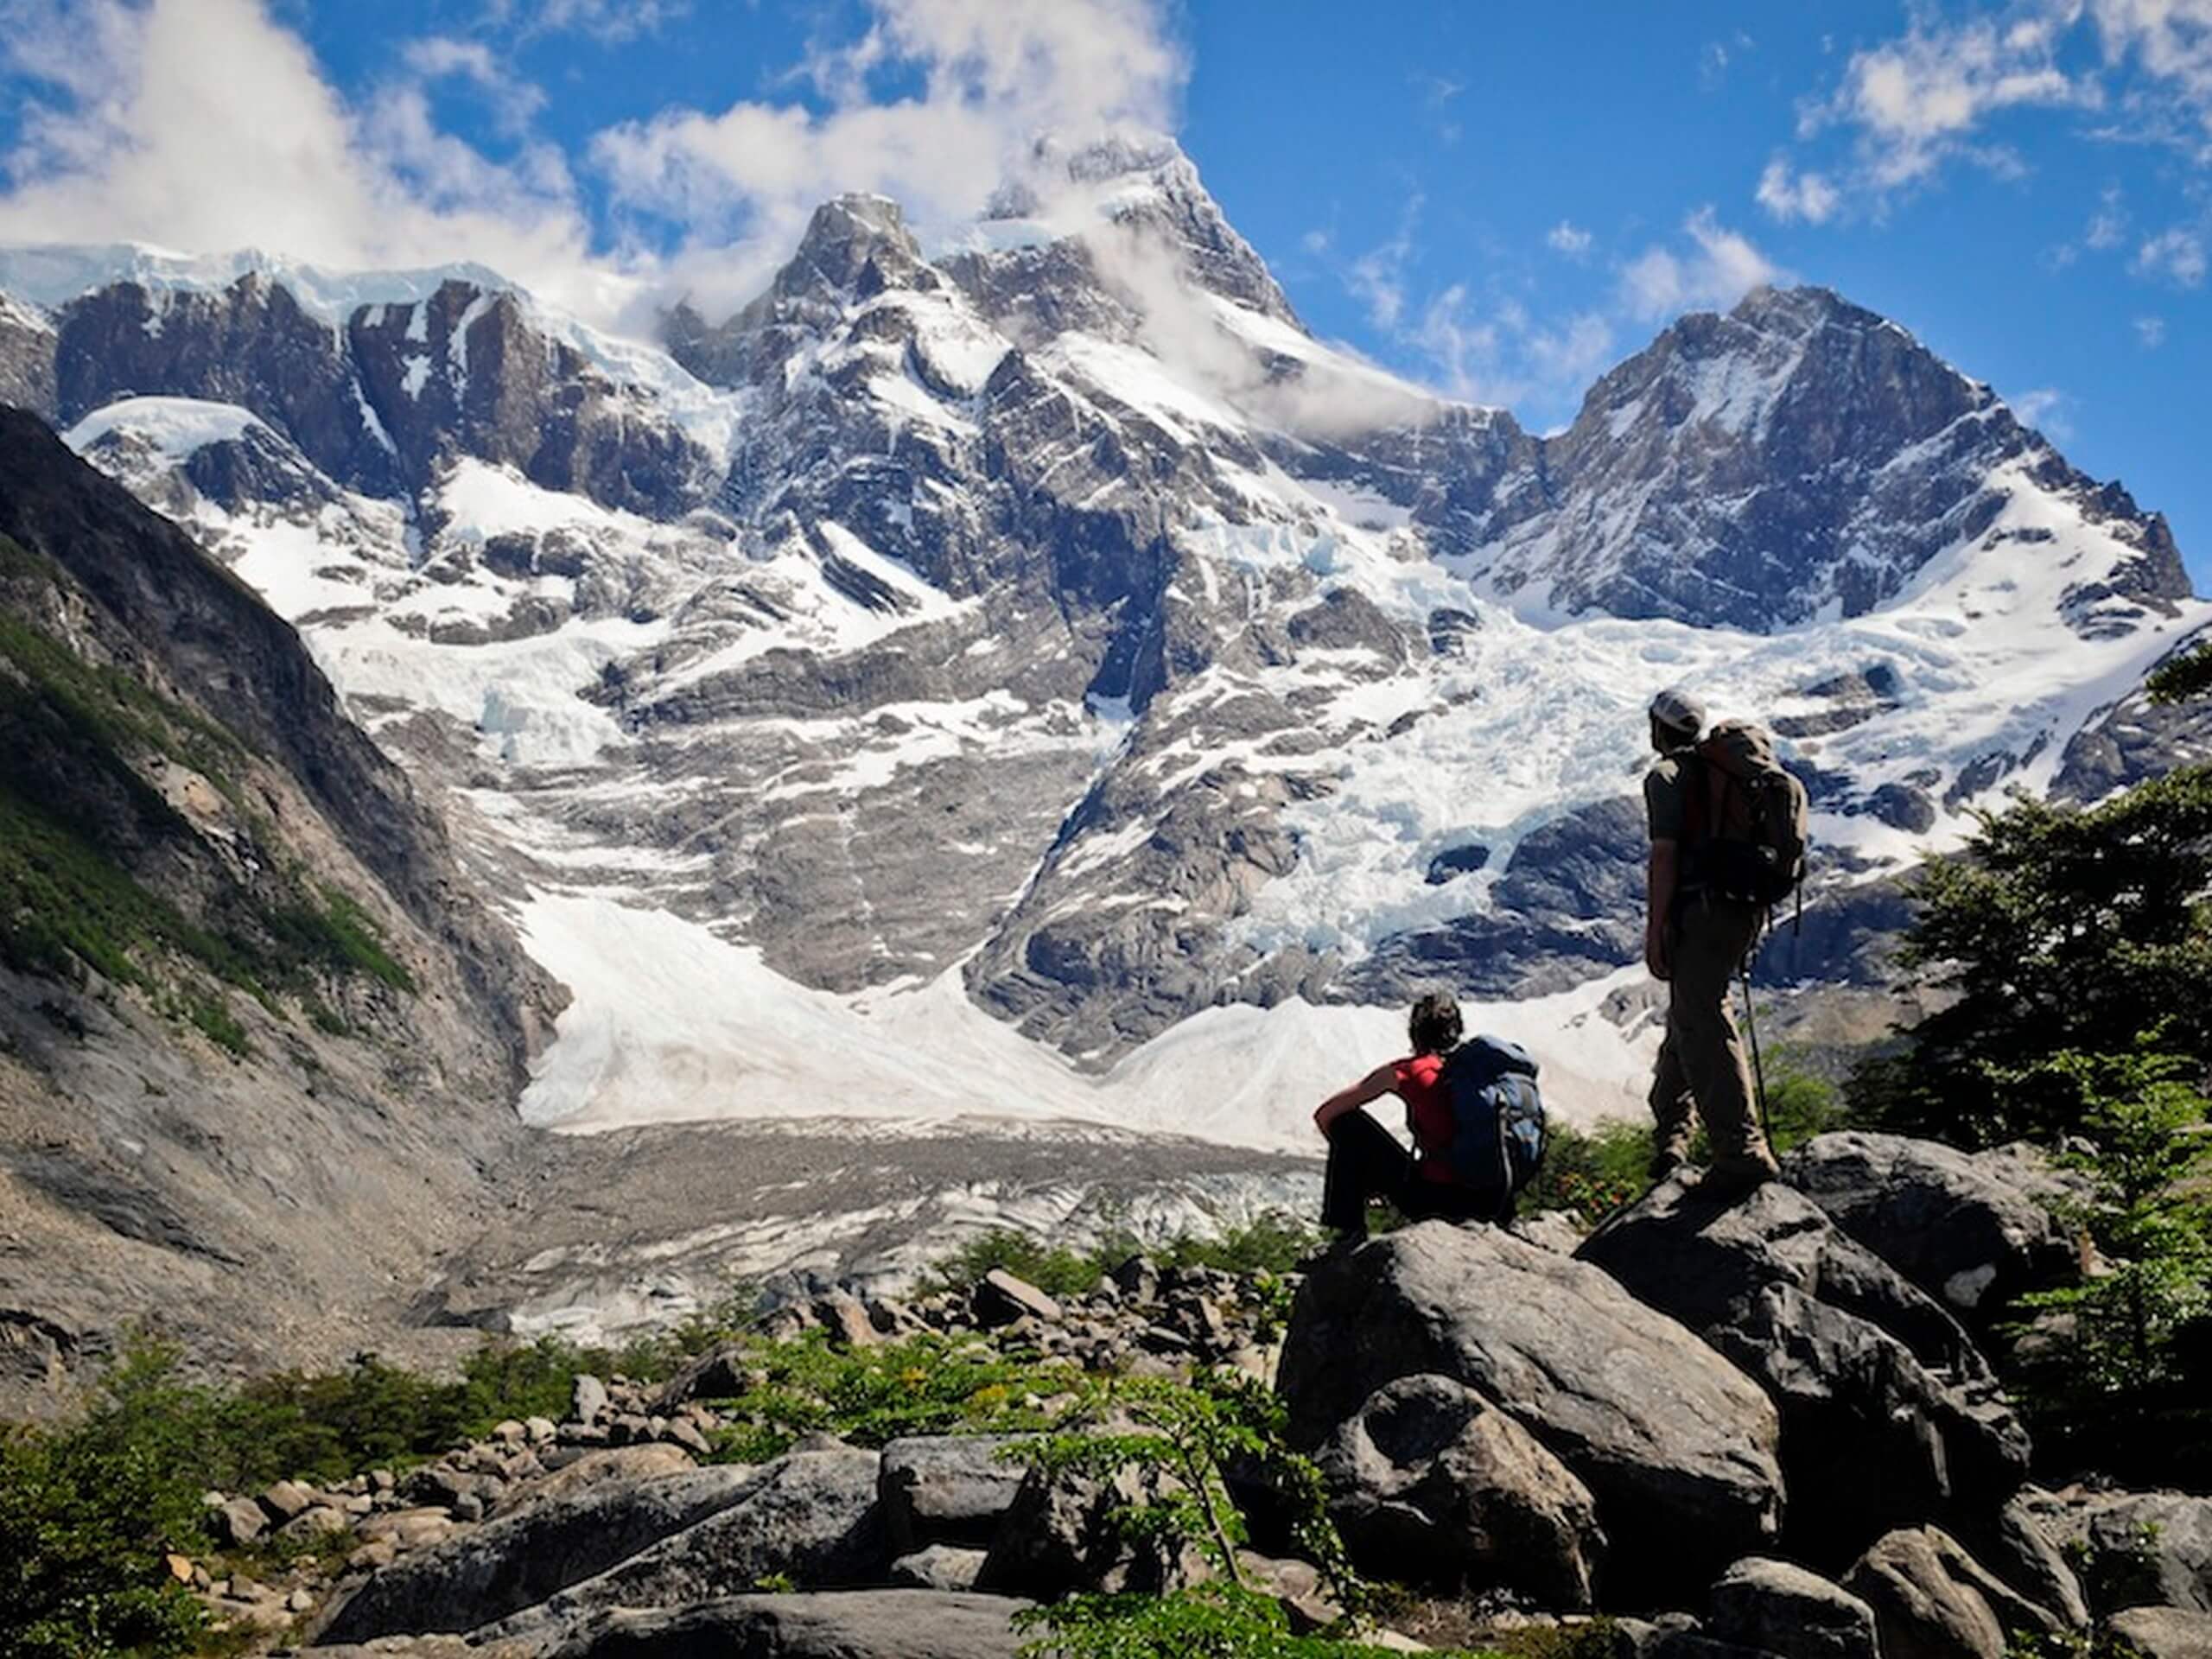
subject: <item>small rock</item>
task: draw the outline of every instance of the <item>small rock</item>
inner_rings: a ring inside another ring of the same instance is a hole
[[[296,1483],[287,1480],[276,1482],[260,1496],[261,1507],[271,1519],[279,1522],[289,1522],[309,1509],[315,1502],[315,1496],[309,1490]]]
[[[524,1423],[516,1420],[510,1419],[502,1421],[495,1425],[492,1432],[493,1438],[505,1446],[512,1446],[522,1445],[528,1439],[528,1432]]]
[[[976,1318],[987,1329],[1009,1325],[1026,1316],[1057,1325],[1063,1314],[1059,1305],[1052,1297],[1001,1268],[994,1268],[986,1274],[972,1293]]]
[[[525,1420],[524,1425],[528,1440],[531,1445],[542,1446],[553,1443],[557,1438],[557,1426],[550,1420],[543,1416],[534,1415]]]
[[[295,1541],[312,1540],[349,1530],[351,1522],[342,1510],[326,1503],[317,1503],[293,1518],[278,1529],[278,1536]]]
[[[212,1514],[219,1540],[233,1546],[243,1547],[257,1541],[267,1529],[270,1516],[262,1505],[252,1499],[240,1497],[226,1500]]]
[[[607,1389],[604,1382],[594,1376],[580,1373],[575,1377],[572,1386],[569,1420],[575,1424],[588,1426],[595,1424],[609,1403]]]
[[[965,1592],[973,1590],[988,1554],[985,1550],[937,1543],[893,1560],[889,1570],[888,1581],[893,1586],[945,1592]]]
[[[686,1417],[669,1421],[659,1438],[664,1441],[672,1443],[702,1457],[711,1455],[712,1446],[707,1436],[694,1420]]]
[[[349,1570],[359,1572],[374,1571],[391,1564],[397,1558],[398,1548],[395,1540],[387,1537],[366,1542],[356,1549],[347,1558],[346,1565]]]
[[[316,1605],[316,1598],[308,1591],[303,1587],[293,1590],[285,1599],[285,1606],[288,1611],[296,1614],[302,1614],[312,1611]]]
[[[180,1584],[190,1584],[194,1580],[194,1567],[188,1557],[174,1552],[164,1556],[164,1567],[170,1577]]]

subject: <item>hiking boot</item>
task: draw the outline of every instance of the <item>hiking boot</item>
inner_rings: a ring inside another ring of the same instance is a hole
[[[1758,1186],[1778,1179],[1780,1169],[1770,1151],[1761,1145],[1717,1158],[1698,1185],[1700,1195],[1728,1202],[1749,1194]]]
[[[1671,1148],[1661,1148],[1650,1160],[1647,1171],[1649,1181],[1655,1185],[1666,1180],[1683,1166],[1687,1161],[1687,1154]]]

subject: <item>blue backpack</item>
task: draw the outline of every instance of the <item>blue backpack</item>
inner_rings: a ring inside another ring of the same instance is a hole
[[[1496,1220],[1510,1219],[1516,1198],[1540,1169],[1546,1146],[1546,1113],[1537,1085],[1537,1063],[1519,1046],[1492,1037],[1476,1036],[1453,1049],[1446,1060],[1441,1077],[1449,1091],[1453,1126],[1452,1140],[1444,1154],[1457,1182],[1484,1196]]]

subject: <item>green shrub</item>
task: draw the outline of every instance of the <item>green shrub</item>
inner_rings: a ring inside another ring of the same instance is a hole
[[[1187,1236],[1149,1247],[1128,1232],[1118,1232],[1081,1249],[1046,1243],[1032,1235],[1010,1229],[995,1230],[969,1241],[931,1268],[927,1282],[939,1289],[966,1289],[993,1268],[1002,1269],[1057,1297],[1087,1294],[1103,1275],[1134,1255],[1144,1255],[1160,1266],[1202,1267],[1250,1276],[1290,1273],[1326,1243],[1319,1229],[1282,1211],[1271,1211],[1210,1236]]]
[[[1653,1147],[1650,1125],[1607,1118],[1586,1132],[1554,1121],[1549,1128],[1543,1165],[1519,1201],[1518,1211],[1523,1217],[1551,1210],[1573,1211],[1592,1226],[1635,1201],[1648,1190]]]
[[[0,1651],[25,1659],[161,1659],[191,1652],[206,1624],[203,1611],[166,1569],[164,1556],[200,1544],[200,1489],[192,1478],[178,1391],[167,1380],[167,1357],[157,1354],[125,1363],[111,1378],[106,1395],[82,1421],[65,1428],[0,1430]]]
[[[1005,1354],[986,1341],[925,1334],[874,1347],[843,1351],[831,1345],[826,1332],[816,1331],[782,1343],[753,1339],[743,1356],[759,1381],[720,1405],[747,1422],[723,1433],[715,1447],[716,1461],[759,1462],[780,1455],[804,1433],[826,1431],[860,1446],[879,1446],[899,1436],[962,1431],[1005,1433],[1039,1430],[1052,1421],[1050,1410],[1030,1402],[1065,1394],[1080,1376],[1065,1364],[1046,1364],[1027,1355]]]

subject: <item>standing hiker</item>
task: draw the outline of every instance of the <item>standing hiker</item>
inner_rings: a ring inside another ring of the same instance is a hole
[[[1751,1072],[1729,1001],[1732,984],[1756,947],[1770,906],[1802,880],[1806,804],[1802,786],[1782,769],[1764,729],[1732,721],[1704,736],[1705,710],[1685,692],[1662,691],[1649,709],[1651,741],[1660,757],[1643,782],[1650,840],[1645,958],[1652,975],[1670,986],[1668,1020],[1649,1099],[1656,1126],[1653,1175],[1661,1179],[1684,1163],[1691,1148],[1694,1114],[1703,1122],[1714,1160],[1701,1188],[1716,1197],[1736,1196],[1776,1177],[1778,1168],[1755,1108]]]
[[[1463,1042],[1462,1012],[1449,995],[1431,993],[1416,1001],[1408,1019],[1409,1056],[1386,1064],[1325,1100],[1314,1113],[1314,1122],[1329,1143],[1321,1221],[1344,1236],[1364,1237],[1368,1205],[1386,1200],[1409,1218],[1510,1221],[1516,1198],[1541,1161],[1546,1123],[1533,1060],[1516,1046],[1485,1036]],[[1403,1100],[1414,1149],[1411,1154],[1362,1107],[1390,1093]]]

